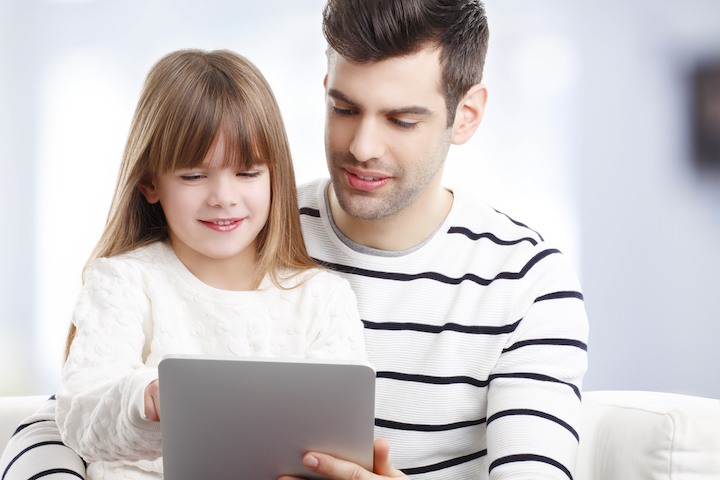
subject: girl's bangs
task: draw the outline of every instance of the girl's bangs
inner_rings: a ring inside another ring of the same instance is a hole
[[[267,146],[268,142],[261,122],[254,111],[248,108],[244,110],[237,105],[224,107],[221,121],[218,130],[223,136],[225,147],[225,158],[224,167],[234,167],[239,170],[248,170],[257,165],[269,165],[271,161]]]
[[[153,172],[160,173],[188,168],[192,169],[202,165],[208,154],[216,145],[222,133],[224,144],[224,167],[231,166],[240,170],[250,170],[254,165],[270,163],[270,156],[268,151],[266,133],[262,127],[263,124],[256,111],[234,92],[223,89],[203,89],[204,91],[190,97],[191,106],[186,104],[176,109],[176,122],[169,122],[161,143],[159,155],[155,156],[156,164],[150,167]]]

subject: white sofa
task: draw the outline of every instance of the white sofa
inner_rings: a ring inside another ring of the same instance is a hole
[[[580,433],[581,439],[574,480],[720,480],[720,400],[665,393],[620,391],[598,391],[583,393],[583,417]],[[4,450],[7,440],[22,420],[42,405],[48,396],[0,398],[0,451]]]
[[[656,392],[608,391],[583,392],[583,416],[580,432],[581,441],[576,465],[575,480],[720,480],[720,400]]]
[[[4,449],[9,439],[20,424],[22,420],[39,409],[51,395],[40,395],[38,396],[10,397],[0,397],[0,454]]]

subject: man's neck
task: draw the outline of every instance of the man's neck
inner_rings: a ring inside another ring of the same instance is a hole
[[[328,188],[328,196],[332,217],[337,227],[347,238],[360,245],[379,250],[390,251],[403,251],[408,250],[422,243],[434,233],[447,216],[452,206],[453,200],[453,194],[445,188],[439,187],[431,194],[427,193],[400,211],[382,218],[374,220],[366,220],[353,217],[349,215],[341,208],[330,181]]]

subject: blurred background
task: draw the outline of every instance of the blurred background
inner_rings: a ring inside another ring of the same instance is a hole
[[[491,39],[484,80],[490,93],[485,119],[477,135],[466,145],[453,147],[446,168],[445,185],[483,197],[496,208],[539,231],[571,258],[583,285],[591,332],[586,390],[617,389],[665,391],[720,398],[720,26],[720,2],[713,0],[606,0],[602,2],[567,0],[487,0]],[[272,85],[284,115],[300,183],[326,175],[323,144],[324,41],[320,29],[323,0],[205,0],[0,0],[0,237],[0,395],[52,393],[58,387],[65,336],[80,283],[81,270],[103,229],[130,120],[145,75],[157,58],[178,48],[233,49],[256,63]]]

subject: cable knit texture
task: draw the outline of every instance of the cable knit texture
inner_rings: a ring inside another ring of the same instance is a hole
[[[77,333],[63,371],[63,384],[57,396],[56,416],[63,441],[90,463],[88,478],[159,478],[162,473],[160,423],[145,418],[143,396],[145,387],[157,377],[157,365],[162,356],[171,353],[269,357],[338,358],[366,361],[362,328],[355,297],[347,281],[325,271],[314,269],[286,279],[281,290],[266,278],[257,291],[228,291],[212,288],[193,276],[176,256],[170,245],[159,242],[123,255],[96,260],[86,271],[84,284],[74,314]]]

